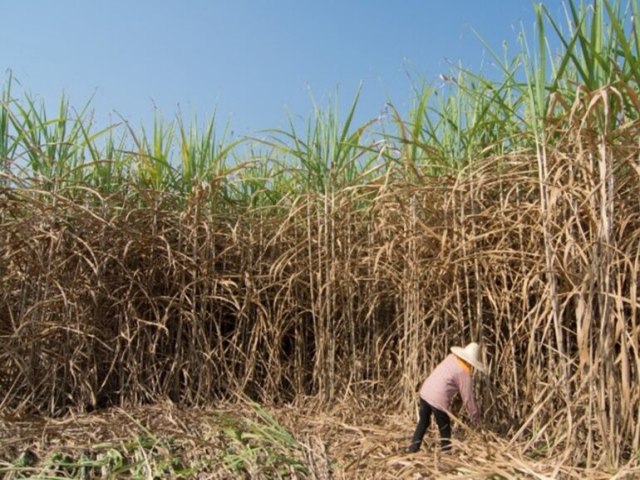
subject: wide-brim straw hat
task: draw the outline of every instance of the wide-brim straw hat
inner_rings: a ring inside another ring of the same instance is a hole
[[[457,346],[451,347],[451,352],[458,357],[472,365],[476,369],[483,373],[487,373],[487,369],[483,362],[481,358],[480,347],[476,342],[472,342],[463,348]]]

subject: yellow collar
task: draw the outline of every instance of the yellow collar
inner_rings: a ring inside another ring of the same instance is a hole
[[[455,358],[458,363],[470,374],[472,373],[472,366],[467,362],[455,355],[454,356]]]

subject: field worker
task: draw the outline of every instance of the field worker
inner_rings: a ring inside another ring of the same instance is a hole
[[[408,452],[414,453],[418,451],[425,433],[430,424],[432,412],[435,418],[440,434],[442,451],[450,450],[451,424],[448,412],[454,395],[459,394],[474,424],[478,425],[480,418],[479,412],[474,397],[472,376],[475,369],[485,373],[486,369],[481,359],[480,346],[473,341],[464,348],[453,346],[451,352],[433,371],[421,386],[419,394],[419,420]]]

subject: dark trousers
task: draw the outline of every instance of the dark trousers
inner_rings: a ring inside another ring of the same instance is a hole
[[[419,414],[419,420],[415,431],[409,451],[412,452],[417,452],[419,449],[425,434],[430,425],[431,419],[431,414],[433,413],[440,433],[441,447],[443,451],[449,450],[451,447],[450,441],[451,433],[451,426],[450,419],[447,413],[441,410],[434,408],[420,397]]]

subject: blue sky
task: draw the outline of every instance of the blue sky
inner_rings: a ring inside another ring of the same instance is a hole
[[[229,122],[236,135],[252,134],[260,130],[286,127],[288,115],[305,117],[312,112],[311,95],[323,106],[337,93],[341,105],[348,106],[362,85],[356,123],[377,117],[389,100],[403,113],[410,107],[415,81],[437,82],[438,74],[450,72],[452,63],[490,74],[494,68],[474,30],[497,51],[505,40],[513,51],[517,50],[516,34],[523,29],[532,39],[534,17],[532,0],[212,0],[55,0],[0,0],[3,21],[0,30],[0,83],[5,83],[9,69],[23,90],[53,106],[64,91],[73,106],[79,109],[91,96],[98,123],[106,125],[115,111],[134,126],[150,123],[156,109],[169,120],[180,110],[186,119],[208,120],[215,110],[219,124]],[[561,0],[545,0],[544,4],[560,19],[563,13]]]

